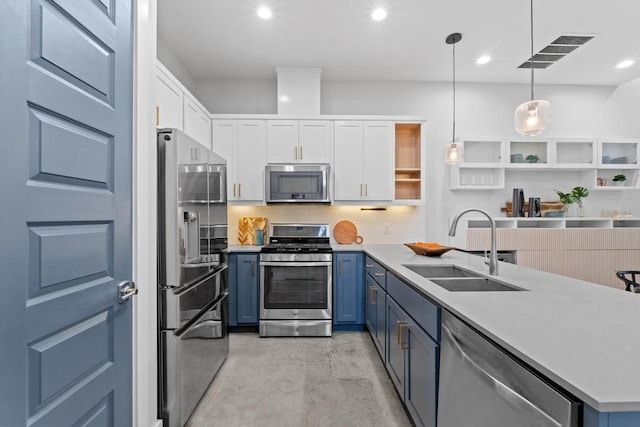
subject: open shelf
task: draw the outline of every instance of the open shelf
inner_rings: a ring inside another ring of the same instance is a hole
[[[421,125],[412,123],[396,123],[395,128],[395,200],[420,200],[422,192],[421,147]]]
[[[508,151],[509,155],[508,160],[508,167],[513,168],[537,168],[548,167],[548,148],[549,144],[548,141],[538,140],[511,140],[508,145]],[[527,160],[527,156],[537,156],[538,160],[534,162]]]
[[[596,162],[597,150],[597,145],[595,140],[585,139],[556,139],[554,145],[555,151],[554,162],[556,167],[563,168],[593,168]]]
[[[601,168],[611,168],[616,169],[637,168],[638,164],[639,142],[631,140],[606,140],[599,140],[598,167]]]
[[[503,141],[501,140],[488,138],[466,138],[461,140],[464,147],[464,167],[503,167]]]

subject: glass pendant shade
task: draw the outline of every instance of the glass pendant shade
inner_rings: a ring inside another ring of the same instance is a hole
[[[533,136],[541,133],[546,129],[550,121],[550,117],[551,104],[545,100],[533,100],[520,104],[516,109],[514,115],[514,122],[515,130],[522,135],[527,136]]]
[[[445,158],[446,163],[450,165],[454,165],[459,164],[462,160],[464,156],[464,145],[455,140],[449,143],[446,147]]]

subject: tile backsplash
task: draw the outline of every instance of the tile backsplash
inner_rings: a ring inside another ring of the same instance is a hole
[[[425,239],[425,216],[423,207],[405,206],[390,206],[383,210],[361,210],[367,207],[351,206],[293,205],[245,206],[233,206],[228,209],[229,216],[228,221],[229,244],[238,244],[238,222],[241,217],[267,217],[269,223],[326,223],[330,225],[332,243],[336,243],[332,234],[335,224],[343,220],[348,220],[354,223],[358,230],[358,235],[362,236],[365,243],[393,243],[412,242]]]

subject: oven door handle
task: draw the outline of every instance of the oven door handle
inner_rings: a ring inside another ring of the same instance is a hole
[[[260,267],[266,266],[289,267],[328,267],[332,266],[332,261],[322,262],[278,262],[264,261],[260,261]]]

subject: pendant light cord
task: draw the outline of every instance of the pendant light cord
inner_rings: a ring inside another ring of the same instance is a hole
[[[534,62],[533,58],[534,46],[533,38],[534,40],[533,25],[533,0],[530,0],[530,31],[531,55],[530,59],[531,79],[531,98],[532,102],[535,98],[534,97]]]
[[[453,133],[452,142],[455,142],[455,132],[456,124],[455,120],[456,114],[456,73],[455,48],[456,42],[455,42],[451,45],[453,45],[453,80],[452,78],[453,86]]]

